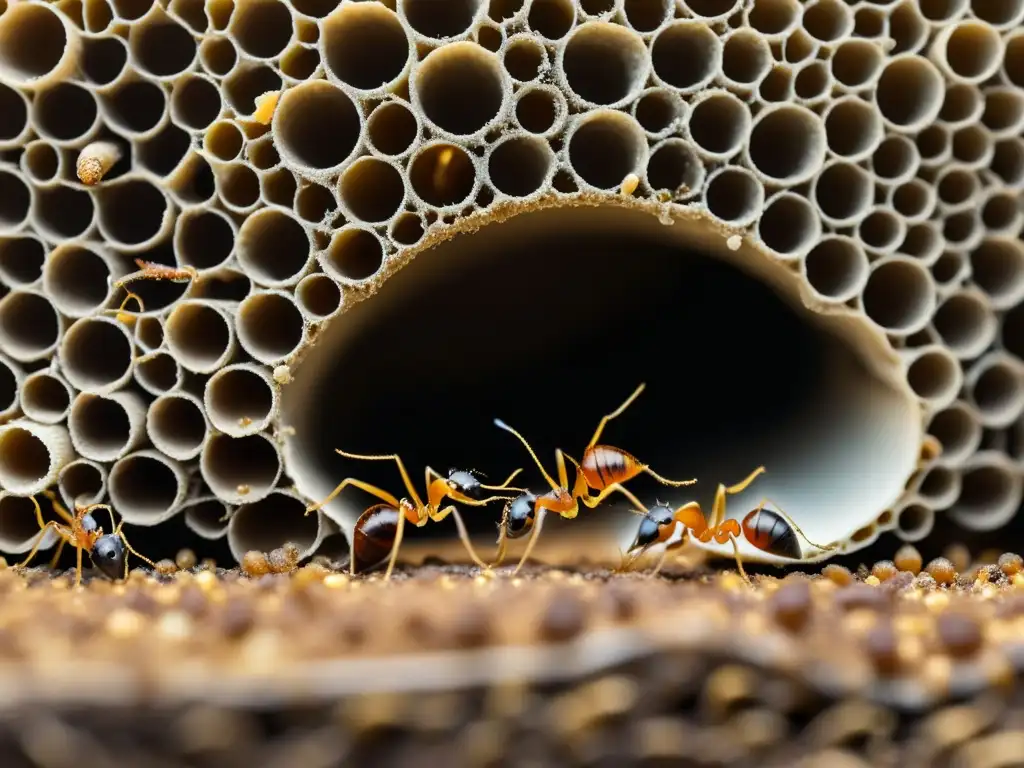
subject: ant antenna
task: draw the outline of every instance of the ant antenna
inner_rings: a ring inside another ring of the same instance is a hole
[[[548,483],[552,489],[557,491],[561,489],[544,468],[527,440],[517,431],[500,419],[495,418],[493,423],[498,427],[516,436],[524,446]]]

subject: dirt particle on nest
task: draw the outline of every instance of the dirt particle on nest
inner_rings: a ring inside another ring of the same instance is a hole
[[[587,608],[574,589],[568,588],[562,588],[553,592],[543,613],[539,628],[541,637],[546,640],[558,642],[568,641],[581,633],[587,624]]]
[[[1012,576],[1024,570],[1024,559],[1019,554],[1013,553],[1003,553],[998,560],[998,568],[1007,576]]]
[[[899,570],[893,562],[889,560],[883,560],[875,563],[871,570],[871,575],[877,578],[880,582],[884,582],[896,575]]]
[[[915,575],[919,574],[923,566],[923,560],[921,555],[917,548],[910,544],[906,544],[897,551],[893,561],[896,567],[901,571],[909,572]]]
[[[169,559],[163,559],[155,563],[155,570],[158,574],[167,576],[168,575],[172,575],[177,572],[178,568],[175,562]]]
[[[837,564],[829,564],[824,567],[821,572],[823,577],[840,586],[845,586],[850,584],[854,581],[854,576],[848,568]]]
[[[194,552],[190,549],[182,549],[176,554],[175,562],[179,570],[189,570],[193,568],[197,565],[197,558]]]
[[[241,566],[242,571],[249,577],[259,577],[265,575],[270,572],[270,565],[264,552],[252,550],[245,553],[242,559]]]
[[[944,557],[939,557],[929,562],[925,570],[939,584],[948,586],[952,584],[956,581],[957,571],[953,563],[948,559]]]

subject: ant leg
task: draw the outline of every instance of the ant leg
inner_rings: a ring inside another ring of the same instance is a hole
[[[611,413],[602,417],[587,447],[590,448],[596,445],[608,423],[622,414],[643,391],[646,385],[645,383],[641,383],[631,395],[627,399],[627,400]]]
[[[388,566],[383,580],[390,580],[394,568],[397,561],[397,555],[403,538],[405,521],[405,515],[399,507],[398,523],[397,521],[395,538],[392,547]],[[353,557],[352,562],[355,562]]]
[[[49,566],[50,570],[54,570],[56,567],[66,542],[63,538],[58,543],[56,551],[54,555],[51,559]]]
[[[650,467],[644,466],[643,471],[663,485],[674,487],[682,487],[692,485],[698,482],[696,478],[693,479],[680,481],[672,480],[666,478],[653,471]]]
[[[747,584],[752,584],[751,580],[744,570],[742,562],[742,558],[740,554],[738,544],[735,537],[731,537],[730,541],[733,547],[735,559],[737,564],[739,573]]]
[[[539,536],[547,510],[545,508],[541,508],[538,513],[532,534],[523,555],[520,560],[512,575],[517,575],[520,570],[530,556]]]
[[[81,584],[82,577],[83,553],[82,547],[76,547],[76,574],[75,587],[78,588]]]
[[[601,491],[594,497],[585,496],[581,497],[581,501],[590,509],[594,509],[609,496],[614,492],[618,492],[625,496],[637,509],[642,511],[641,514],[646,514],[648,511],[644,504],[631,492],[619,483],[614,483]]]
[[[766,503],[770,503],[774,506],[776,510],[794,529],[805,541],[813,547],[825,551],[832,551],[836,549],[838,545],[834,543],[830,545],[824,546],[811,541],[796,523],[777,503],[770,499],[764,498],[758,507],[763,508]]]
[[[565,487],[556,485],[555,480],[547,473],[536,454],[526,439],[518,432],[500,419],[495,419],[493,423],[500,428],[512,434],[519,439],[552,489],[558,491]]]
[[[708,525],[709,529],[715,529],[719,527],[724,520],[726,508],[726,495],[733,495],[738,494],[745,490],[757,477],[766,471],[765,467],[761,466],[754,470],[749,476],[739,483],[732,486],[727,487],[721,484],[717,487],[712,513],[711,519]]]
[[[43,495],[50,500],[52,509],[69,524],[74,523],[74,517],[60,502],[57,498],[56,494],[49,490],[43,490]],[[37,515],[41,526],[43,525],[41,511]]]
[[[496,560],[488,566],[488,570],[490,570],[500,566],[503,562],[507,551],[507,537],[505,531],[505,526],[503,523],[499,528],[498,550]]]
[[[42,523],[41,511],[38,518],[42,524],[36,542],[25,559],[15,567],[25,568],[38,551],[45,537],[46,532],[51,528],[60,536],[62,540],[73,541],[73,539],[70,531],[55,521],[51,521]],[[34,497],[30,497],[34,501]]]
[[[131,546],[122,530],[123,525],[123,521],[116,527],[116,532],[119,536],[125,545],[127,550],[138,558],[149,564],[152,568],[156,568],[155,563],[137,551]],[[126,557],[125,568],[125,578],[127,578],[128,568],[128,562]]]
[[[339,449],[335,449],[336,453],[347,458],[363,460],[393,461],[396,463],[411,500],[420,508],[424,506],[399,455],[395,454],[379,455],[367,455],[350,453]]]
[[[305,514],[307,515],[314,511],[319,510],[340,494],[343,489],[348,486],[353,486],[373,495],[390,505],[396,509],[400,509],[400,504],[397,498],[385,491],[368,483],[352,478],[346,478],[326,497],[321,501],[306,507]]]
[[[452,516],[458,529],[460,540],[469,553],[472,559],[476,565],[485,570],[489,570],[489,567],[481,559],[477,554],[471,543],[468,533],[460,514],[454,505],[450,505],[435,515],[432,519],[437,522],[443,521],[448,515]]]

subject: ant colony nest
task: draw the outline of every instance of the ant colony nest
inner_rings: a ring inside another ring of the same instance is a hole
[[[317,417],[309,382],[329,352],[322,331],[360,328],[344,316],[419,253],[484,236],[465,234],[497,220],[514,239],[518,221],[539,215],[535,229],[557,230],[571,220],[596,232],[618,218],[651,240],[695,245],[769,284],[811,322],[827,329],[871,371],[866,377],[828,385],[842,396],[802,422],[809,428],[846,421],[846,445],[833,449],[824,430],[788,465],[777,434],[724,473],[660,466],[708,486],[736,482],[764,462],[769,474],[729,511],[737,518],[768,494],[798,520],[810,539],[858,550],[888,529],[911,541],[926,536],[941,512],[969,530],[994,530],[1015,515],[1023,495],[1018,436],[1024,404],[1024,254],[1020,192],[1024,184],[1024,0],[401,0],[358,2],[331,0],[0,0],[0,486],[0,550],[26,553],[39,533],[28,497],[56,487],[67,503],[109,502],[130,526],[155,526],[177,515],[201,538],[226,538],[234,555],[294,542],[309,556],[339,529],[348,534],[359,510],[338,502],[311,516],[302,512],[343,477],[312,468],[303,434]],[[136,260],[167,266],[173,279],[119,281],[136,271]],[[607,412],[629,392],[607,391]],[[438,296],[434,312],[461,298]],[[572,275],[552,290],[573,292]],[[127,286],[143,304],[124,304]]]

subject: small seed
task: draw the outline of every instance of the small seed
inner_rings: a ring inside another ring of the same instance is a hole
[[[910,572],[916,576],[920,573],[923,563],[922,557],[917,548],[910,544],[906,544],[899,549],[894,558],[894,564],[899,570]]]
[[[926,568],[927,573],[933,577],[938,584],[949,585],[954,583],[957,575],[957,571],[953,563],[948,558],[940,557],[929,562]]]
[[[887,560],[883,560],[875,563],[872,569],[871,574],[877,578],[881,582],[887,581],[898,573],[898,569],[892,561]]]

